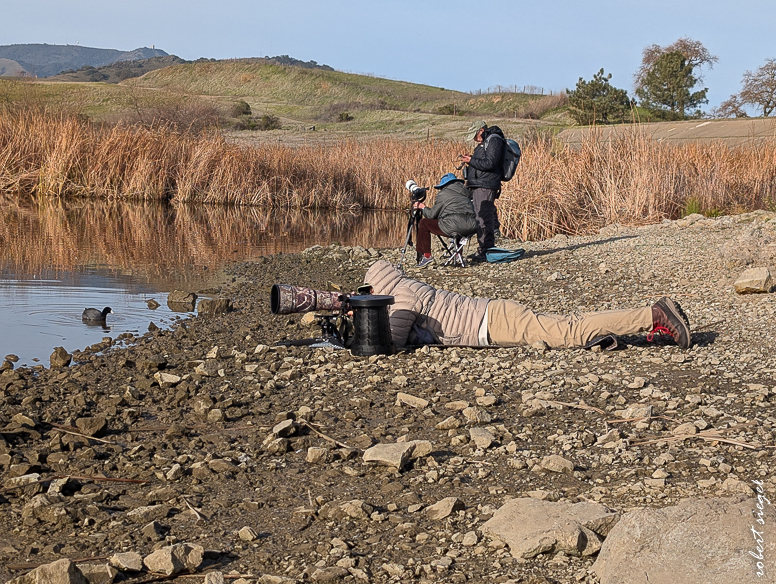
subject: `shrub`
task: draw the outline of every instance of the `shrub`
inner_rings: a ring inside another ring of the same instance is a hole
[[[345,122],[350,121],[354,119],[348,112],[340,112],[338,116],[338,121],[341,122]]]
[[[252,112],[249,104],[243,100],[239,100],[233,104],[230,112],[232,117],[237,118],[241,116],[251,116]]]
[[[270,114],[265,114],[257,121],[256,128],[259,130],[264,131],[277,129],[281,129],[281,125],[280,121],[277,117]]]
[[[442,115],[460,115],[464,113],[456,104],[445,104],[436,109],[436,113]]]

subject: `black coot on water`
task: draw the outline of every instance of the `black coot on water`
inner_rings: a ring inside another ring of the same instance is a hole
[[[86,323],[104,324],[106,321],[106,317],[108,313],[114,313],[110,307],[106,307],[101,311],[94,308],[87,308],[83,311],[82,316],[82,321]]]

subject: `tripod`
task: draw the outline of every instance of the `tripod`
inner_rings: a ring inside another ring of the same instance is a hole
[[[412,235],[413,227],[417,233],[418,224],[422,216],[422,211],[418,209],[414,209],[411,207],[408,211],[409,217],[406,236],[403,248],[402,248],[400,261],[397,265],[397,269],[401,271],[404,260],[407,247],[412,244]]]

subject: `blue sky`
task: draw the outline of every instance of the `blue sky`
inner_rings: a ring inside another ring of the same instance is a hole
[[[336,69],[468,91],[503,85],[531,85],[555,91],[574,87],[580,76],[589,79],[602,67],[613,75],[611,83],[632,92],[633,74],[640,65],[642,48],[652,44],[667,45],[684,36],[701,41],[720,62],[704,74],[711,108],[739,89],[743,72],[759,68],[768,58],[776,58],[776,1],[757,0],[689,2],[660,0],[519,1],[482,0],[478,2],[405,0],[292,0],[258,1],[222,0],[135,0],[126,3],[107,0],[26,0],[7,3],[1,12],[0,44],[32,43],[69,44],[126,50],[152,45],[186,59],[244,57],[287,54],[295,58],[328,64]]]

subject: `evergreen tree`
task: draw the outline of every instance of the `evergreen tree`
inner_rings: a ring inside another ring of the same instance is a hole
[[[609,84],[612,74],[605,75],[603,67],[589,82],[580,77],[574,90],[567,90],[570,108],[569,112],[576,122],[582,125],[592,125],[598,123],[611,123],[624,121],[630,112],[631,102],[625,90],[616,88]]]
[[[688,110],[692,110],[707,102],[707,88],[697,91],[692,91],[699,81],[693,74],[693,65],[689,63],[681,52],[673,51],[661,55],[648,70],[644,76],[642,84],[635,92],[641,101],[640,105],[650,111],[657,119],[678,120],[701,117],[702,113],[699,108],[691,114],[687,114]]]

